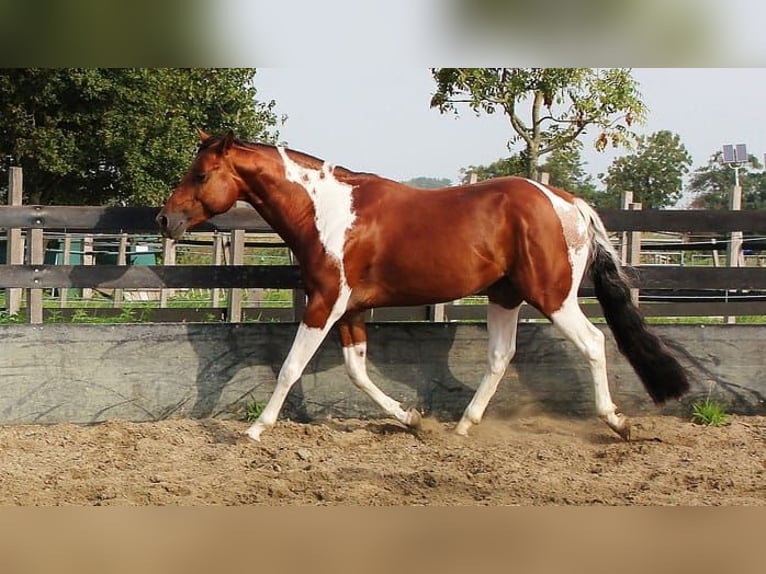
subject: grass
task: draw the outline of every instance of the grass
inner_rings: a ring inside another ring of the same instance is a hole
[[[249,423],[255,422],[259,417],[263,411],[265,407],[265,405],[253,398],[246,404],[245,409],[244,420]]]
[[[726,412],[724,405],[717,401],[711,399],[708,397],[703,401],[697,402],[692,405],[692,422],[703,425],[716,427],[724,425],[728,422],[729,416]]]

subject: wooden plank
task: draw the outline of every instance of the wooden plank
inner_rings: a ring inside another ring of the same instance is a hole
[[[723,289],[754,290],[766,288],[766,268],[754,267],[724,268],[700,267],[643,266],[636,268],[631,268],[630,273],[637,277],[636,286],[640,288],[687,289]]]
[[[646,317],[718,317],[727,315],[748,316],[766,316],[766,302],[762,301],[708,302],[700,302],[663,303],[651,302],[641,302],[641,313]],[[447,321],[474,322],[486,322],[487,305],[446,305]],[[589,318],[603,318],[603,313],[601,306],[596,302],[580,304],[583,311]],[[520,314],[520,320],[540,320],[545,319],[543,315],[529,305],[523,305]],[[394,320],[422,320],[417,317],[423,312],[418,308],[403,308],[410,309],[409,313],[400,311],[396,313]],[[391,320],[386,310],[376,310],[373,320],[382,321]]]
[[[117,233],[125,232],[136,233],[158,233],[158,227],[155,218],[160,208],[150,207],[104,207],[82,206],[1,206],[0,211],[0,227],[42,228],[49,230],[74,232],[78,231],[98,233],[110,232]],[[254,209],[239,207],[214,217],[208,222],[198,226],[195,231],[204,231],[242,229],[253,232],[274,232]]]
[[[92,266],[52,265],[8,265],[3,267],[0,283],[1,287],[82,288],[86,287],[135,289],[236,287],[245,288],[274,288],[291,289],[301,287],[299,267],[288,265],[260,266],[231,266],[187,265],[169,267],[161,266],[133,266],[105,265]],[[739,290],[766,290],[766,268],[641,267],[627,270],[631,275],[637,275],[636,286],[643,289],[712,289],[717,290],[730,289],[734,285]],[[584,280],[581,295],[588,295],[593,284]]]
[[[738,302],[727,302],[642,303],[641,312],[646,317],[721,317],[726,315],[749,316],[766,316],[766,302]],[[225,321],[227,309],[222,307],[168,308],[149,307],[134,309],[133,314],[137,320],[163,323],[168,322],[184,322],[189,323]],[[371,323],[400,322],[427,322],[428,307],[424,306],[373,309],[365,314],[366,320]],[[292,309],[287,307],[243,307],[243,322],[295,322]],[[454,305],[446,304],[447,322],[486,322],[487,305]],[[60,321],[67,321],[80,311],[74,307],[59,310],[43,309],[44,322],[53,317]],[[105,307],[88,309],[88,315],[97,318],[115,318],[125,314],[124,310]],[[581,305],[583,311],[589,318],[603,318],[601,306],[594,302]],[[520,320],[545,320],[543,316],[529,305],[524,305],[520,314]]]
[[[81,288],[85,287],[134,289],[236,287],[256,287],[289,289],[300,285],[300,273],[298,267],[288,265],[260,266],[222,266],[198,265],[160,266],[130,266],[108,265],[89,266],[23,265],[8,265],[3,267],[0,277],[0,286],[17,287],[68,288]]]
[[[0,228],[42,228],[59,231],[157,233],[158,229],[155,218],[160,208],[154,207],[37,206],[0,206]],[[766,210],[747,210],[736,212],[716,210],[643,210],[639,212],[632,212],[615,209],[598,210],[609,231],[654,231],[724,233],[735,231],[766,233]],[[239,228],[249,232],[274,232],[253,208],[237,207],[214,217],[208,222],[200,225],[194,230],[208,232],[215,230],[228,231]]]
[[[598,210],[608,231],[631,231],[706,232],[721,233],[738,230],[748,232],[766,233],[766,210],[750,210],[735,212],[716,210],[643,210],[639,212],[624,211],[616,209]]]

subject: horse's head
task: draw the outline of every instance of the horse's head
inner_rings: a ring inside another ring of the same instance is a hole
[[[214,216],[230,209],[238,199],[244,184],[232,166],[229,156],[229,152],[234,142],[234,134],[230,130],[224,137],[214,138],[200,130],[199,133],[202,144],[191,166],[179,184],[168,199],[156,218],[163,236],[178,240],[186,230]]]

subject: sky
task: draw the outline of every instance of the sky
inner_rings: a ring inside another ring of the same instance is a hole
[[[468,108],[461,109],[460,115],[442,114],[428,106],[435,85],[428,68],[403,65],[375,65],[323,66],[259,68],[255,82],[260,101],[275,99],[277,114],[286,114],[287,120],[280,128],[280,138],[291,147],[357,171],[367,171],[398,180],[422,176],[458,180],[461,169],[471,165],[485,165],[510,154],[507,144],[513,133],[506,116],[501,113],[477,116]],[[749,153],[763,160],[766,149],[766,68],[634,68],[633,74],[648,110],[647,123],[637,131],[647,134],[664,129],[677,133],[693,158],[693,169],[705,165],[709,157],[725,144],[745,143]],[[585,170],[593,176],[605,172],[613,160],[625,151],[596,152],[593,146],[595,135],[583,138]]]

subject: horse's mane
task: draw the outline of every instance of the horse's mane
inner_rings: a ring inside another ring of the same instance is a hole
[[[317,157],[304,152],[285,147],[284,149],[289,152],[293,159],[297,161],[305,167],[312,169],[321,169],[326,162]],[[265,148],[276,152],[277,146],[272,144],[257,142],[248,142],[237,139],[232,144],[240,148],[251,149],[261,149]],[[342,175],[356,177],[381,177],[376,174],[367,172],[360,172],[354,171],[342,166],[333,165],[335,175]],[[198,151],[201,151],[210,147],[221,141],[222,135],[209,138],[200,144]]]

